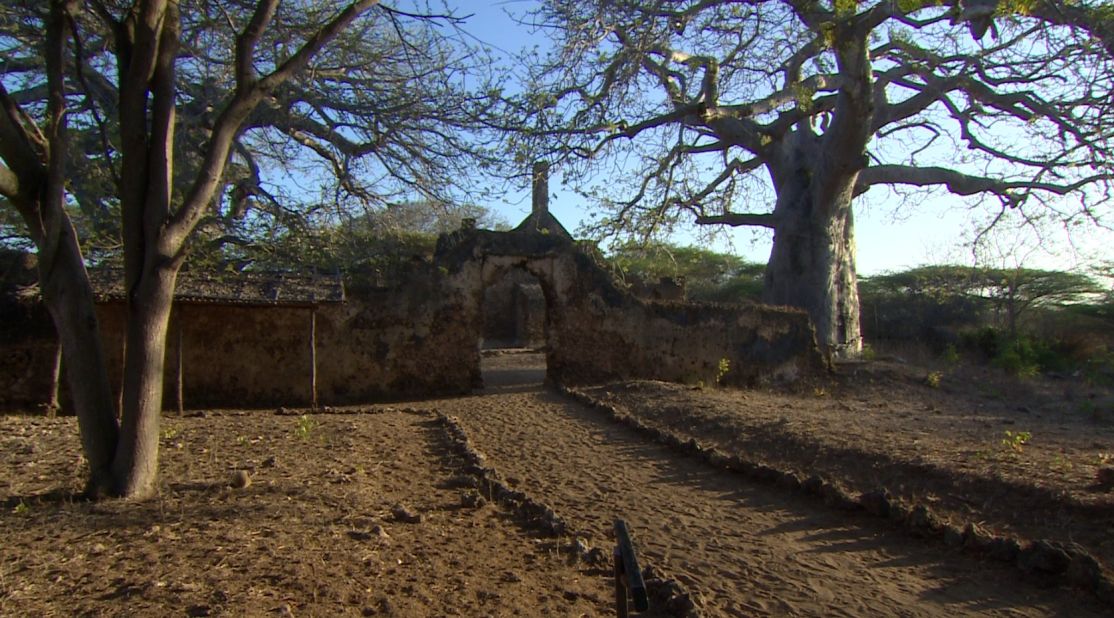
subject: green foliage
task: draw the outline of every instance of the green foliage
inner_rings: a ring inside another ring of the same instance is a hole
[[[932,388],[938,388],[941,384],[943,377],[943,373],[938,371],[934,371],[927,374],[925,381],[926,385]]]
[[[646,282],[655,282],[664,277],[685,281],[688,299],[709,302],[735,302],[756,301],[761,297],[765,266],[749,262],[737,256],[717,252],[699,247],[681,246],[665,243],[638,244],[626,243],[612,249],[609,258],[612,265],[618,270],[621,277],[628,281],[639,280]]]
[[[1105,354],[1110,341],[1100,333],[1110,331],[1103,310],[1106,302],[1094,277],[1075,273],[1029,269],[982,269],[962,266],[947,265],[924,267],[862,279],[860,286],[864,335],[874,340],[910,340],[926,343],[937,350],[950,365],[959,361],[961,349],[1018,377],[1031,377],[1040,372],[1076,370],[1086,363],[1088,358]]]
[[[1007,372],[1020,378],[1030,378],[1035,376],[1039,373],[1040,367],[1033,358],[1031,346],[1027,345],[1027,342],[1017,341],[1015,345],[1008,346],[995,357],[993,364]]]
[[[948,365],[953,366],[958,364],[961,359],[960,355],[956,346],[954,343],[949,343],[945,348],[942,358]]]
[[[720,359],[717,365],[716,383],[722,385],[724,377],[730,372],[730,362],[728,358],[725,357]]]
[[[1000,443],[1007,449],[1018,454],[1022,453],[1025,445],[1029,443],[1032,437],[1031,433],[1026,431],[1014,432],[1008,430],[1004,432],[1005,436]]]
[[[1094,386],[1101,386],[1110,387],[1114,386],[1114,351],[1108,351],[1087,359],[1083,365],[1082,372],[1085,380],[1090,384]]]
[[[463,219],[476,219],[479,227],[506,228],[505,224],[483,207],[444,205],[427,202],[412,202],[394,206],[385,210],[351,217],[318,220],[292,221],[290,228],[265,241],[224,250],[217,262],[233,262],[255,270],[345,273],[350,282],[374,285],[388,285],[402,278],[412,268],[415,261],[427,261],[433,254],[439,234],[460,229]]]
[[[316,421],[308,415],[303,414],[298,419],[297,424],[294,430],[294,435],[300,439],[308,439],[314,432],[317,427]]]
[[[877,357],[877,353],[873,346],[868,343],[864,343],[861,350],[860,358],[865,361],[874,361]]]

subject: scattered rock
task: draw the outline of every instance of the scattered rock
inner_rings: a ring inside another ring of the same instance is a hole
[[[944,543],[950,547],[957,548],[962,547],[964,543],[964,531],[954,526],[949,525],[944,527]]]
[[[243,469],[233,471],[229,482],[229,486],[235,489],[244,489],[250,486],[252,481],[249,472]]]
[[[602,548],[598,547],[593,547],[584,555],[584,560],[591,565],[602,566],[610,563],[611,559],[609,553]]]
[[[1019,567],[1026,571],[1031,572],[1052,575],[1065,573],[1073,560],[1066,550],[1057,544],[1042,540],[1031,543],[1020,550],[1017,557]]]
[[[986,547],[988,555],[993,558],[1006,562],[1012,562],[1017,559],[1021,549],[1017,540],[1009,538],[994,537]]]
[[[1096,488],[1103,491],[1109,491],[1114,488],[1114,467],[1101,467],[1096,472],[1095,478],[1096,484]]]
[[[399,503],[394,506],[391,511],[395,520],[404,523],[416,524],[422,522],[423,518],[422,514],[417,512],[403,504]]]
[[[461,494],[461,506],[468,508],[480,508],[486,504],[487,500],[476,491],[472,490],[473,491],[467,491]]]
[[[478,486],[478,482],[475,476],[464,474],[459,474],[451,477],[444,482],[443,486],[448,489],[461,488],[474,488]]]
[[[924,505],[916,505],[909,514],[907,522],[910,532],[916,536],[925,537],[935,536],[943,526],[942,522]]]
[[[887,517],[890,512],[890,505],[891,495],[883,489],[863,493],[859,497],[859,502],[863,509],[872,514],[883,517]]]
[[[571,549],[577,558],[579,558],[586,555],[590,549],[589,545],[585,539],[578,537],[573,541]]]
[[[986,550],[994,539],[993,537],[979,526],[973,523],[968,523],[963,532],[964,546],[973,550]]]

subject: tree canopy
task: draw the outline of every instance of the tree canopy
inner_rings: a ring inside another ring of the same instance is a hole
[[[265,239],[297,225],[301,219],[357,209],[370,212],[425,200],[443,203],[466,201],[483,193],[474,170],[496,164],[495,134],[488,130],[496,115],[501,85],[484,50],[457,32],[462,17],[428,8],[406,10],[375,2],[374,18],[337,33],[329,44],[255,106],[236,132],[212,205],[200,220],[197,241],[214,246]],[[105,2],[74,13],[75,39],[65,58],[67,119],[69,139],[67,201],[90,260],[119,259],[122,247],[119,186],[123,163],[114,35],[104,16],[126,14],[127,2]],[[256,13],[257,1],[214,2],[187,0],[180,2],[179,45],[176,49],[173,200],[179,205],[204,164],[205,144],[246,67],[236,41]],[[47,11],[36,3],[16,3],[0,8],[0,83],[10,101],[42,126],[46,121],[47,74],[40,47]],[[266,71],[280,66],[349,3],[332,0],[325,2],[280,2],[252,48],[251,70]]]
[[[1108,213],[1114,177],[1114,11],[1102,1],[1016,0],[873,1],[835,0],[712,0],[593,2],[546,0],[533,19],[556,39],[556,51],[530,75],[535,85],[523,105],[531,110],[532,148],[563,157],[572,178],[607,169],[605,185],[587,188],[605,206],[598,227],[606,232],[642,235],[683,221],[771,229],[775,240],[767,270],[765,301],[808,308],[822,342],[835,351],[858,349],[852,199],[876,187],[942,189],[956,195],[978,197],[1000,211],[1053,212],[1069,223],[1101,221]]]
[[[684,246],[666,243],[642,243],[628,242],[610,249],[608,257],[623,276],[633,276],[650,283],[664,277],[685,281],[686,297],[691,300],[714,302],[733,302],[756,301],[760,297],[764,267],[735,255],[713,251],[702,247]]]

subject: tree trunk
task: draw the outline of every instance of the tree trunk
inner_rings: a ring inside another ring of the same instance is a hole
[[[835,357],[856,357],[862,350],[851,200],[856,175],[844,175],[832,181],[814,162],[825,158],[813,149],[798,149],[786,173],[774,174],[778,190],[773,245],[765,276],[763,302],[802,308],[808,312],[816,329],[817,343]]]
[[[157,266],[148,268],[129,297],[126,333],[126,352],[123,381],[123,403],[120,442],[113,468],[119,494],[128,498],[143,499],[152,496],[157,488],[158,450],[159,430],[163,403],[166,339],[177,271],[177,266]]]
[[[67,217],[62,214],[63,220],[59,222],[57,243],[40,243],[39,268],[40,286],[44,301],[56,328],[62,348],[67,380],[78,422],[83,449],[90,471],[85,492],[93,498],[113,492],[112,465],[118,438],[118,430],[110,385],[95,310],[93,293],[84,265],[74,230]]]

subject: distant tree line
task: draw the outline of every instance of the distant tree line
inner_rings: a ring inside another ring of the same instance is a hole
[[[868,346],[912,343],[926,346],[934,353],[952,358],[963,356],[978,362],[989,362],[1018,375],[1052,371],[1068,372],[1087,371],[1098,377],[1113,378],[1114,358],[1114,288],[1111,284],[1114,265],[1097,267],[1093,274],[1024,268],[995,268],[955,265],[929,265],[902,271],[860,278],[859,293],[862,301],[861,328]],[[715,302],[760,302],[765,266],[731,255],[697,247],[685,247],[664,243],[622,244],[610,250],[609,259],[621,280],[652,282],[663,276],[684,281],[688,300]]]

